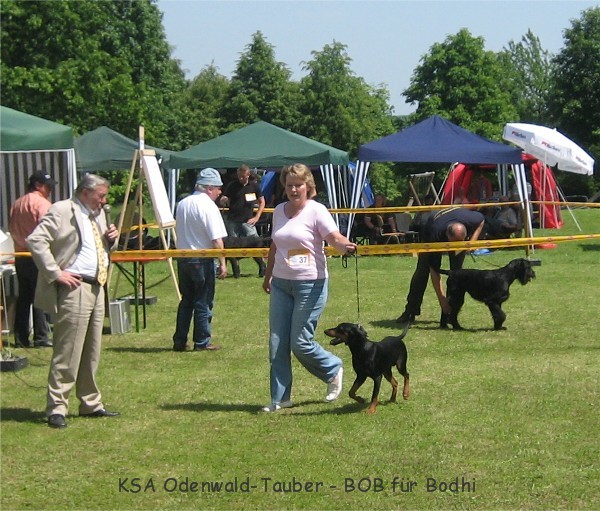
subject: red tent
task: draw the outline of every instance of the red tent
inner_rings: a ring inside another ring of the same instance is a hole
[[[560,198],[556,181],[551,168],[531,155],[523,153],[523,163],[526,169],[526,173],[532,185],[532,195],[529,200],[536,201],[544,201],[559,202]],[[471,165],[462,163],[455,166],[448,176],[442,190],[442,204],[464,203],[468,195],[473,174],[478,171],[491,172],[496,172],[496,165]],[[552,205],[540,204],[535,207],[539,211],[538,218],[541,226],[545,228],[562,228],[563,222],[559,205]]]

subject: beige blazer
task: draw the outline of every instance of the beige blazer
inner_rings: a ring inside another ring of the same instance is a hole
[[[27,243],[39,272],[34,301],[35,306],[51,314],[57,314],[58,285],[56,281],[61,274],[62,270],[72,264],[81,248],[84,217],[80,205],[75,201],[70,199],[54,203],[50,209],[27,239]],[[98,220],[101,233],[105,233],[107,229],[106,215],[100,214]],[[108,252],[116,246],[116,242],[110,248],[107,239],[103,236],[105,248]]]

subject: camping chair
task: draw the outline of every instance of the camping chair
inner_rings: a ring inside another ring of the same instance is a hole
[[[394,217],[396,225],[396,232],[381,234],[386,240],[386,244],[392,242],[397,243],[418,242],[418,232],[410,229],[410,225],[412,220],[410,213],[406,212],[401,213],[396,213]]]

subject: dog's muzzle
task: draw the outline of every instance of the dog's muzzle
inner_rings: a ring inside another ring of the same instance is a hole
[[[345,339],[338,337],[336,331],[331,329],[329,329],[324,331],[325,335],[332,338],[331,342],[330,340],[330,345],[334,345],[334,346],[345,342]]]

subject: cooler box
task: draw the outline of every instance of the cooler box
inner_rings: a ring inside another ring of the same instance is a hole
[[[131,327],[129,310],[130,308],[129,299],[118,299],[109,303],[109,313],[111,334],[123,334],[130,331]]]

